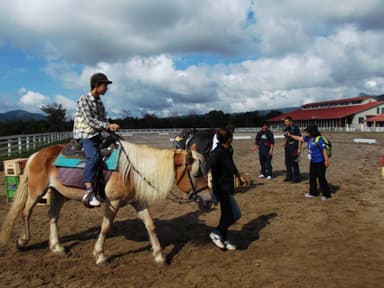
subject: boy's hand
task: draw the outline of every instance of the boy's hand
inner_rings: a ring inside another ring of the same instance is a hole
[[[120,126],[118,124],[114,123],[110,124],[109,125],[109,129],[110,131],[115,132],[118,130],[119,130]]]

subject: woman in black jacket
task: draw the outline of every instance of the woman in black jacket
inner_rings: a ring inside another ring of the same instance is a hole
[[[244,178],[240,176],[239,172],[233,160],[233,150],[231,145],[233,138],[232,132],[226,128],[222,128],[217,131],[217,137],[219,144],[210,154],[207,165],[208,171],[208,181],[213,193],[214,198],[220,203],[221,213],[219,224],[215,230],[210,233],[210,237],[216,246],[222,249],[235,250],[236,246],[231,243],[227,238],[227,228],[237,221],[241,216],[240,210],[234,198],[234,175],[237,176],[242,184],[246,183]]]

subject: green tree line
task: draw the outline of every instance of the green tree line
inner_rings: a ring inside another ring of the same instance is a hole
[[[162,118],[150,113],[145,114],[141,117],[132,117],[126,112],[126,116],[122,116],[117,119],[112,120],[118,123],[122,129],[153,129],[176,128],[208,128],[223,127],[229,124],[235,127],[260,127],[267,119],[283,114],[279,111],[273,110],[268,113],[261,114],[257,111],[241,113],[231,114],[216,110],[213,110],[205,114],[190,113],[189,115],[181,116],[176,115]],[[73,121],[67,119],[66,110],[61,104],[53,104],[42,106],[41,109],[47,115],[46,120],[31,120],[27,121],[17,120],[12,120],[0,122],[0,136],[51,132],[68,131],[72,130],[73,125]]]

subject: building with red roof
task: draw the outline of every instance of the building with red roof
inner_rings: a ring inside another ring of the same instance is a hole
[[[366,121],[370,127],[384,127],[384,113],[380,114],[375,116],[369,117]]]
[[[272,125],[282,126],[284,118],[290,115],[297,126],[304,127],[311,125],[316,125],[320,128],[351,128],[362,129],[368,127],[375,127],[379,121],[371,121],[372,117],[384,117],[384,101],[378,101],[375,97],[369,96],[362,96],[358,97],[305,104],[298,109],[272,118],[267,121]]]

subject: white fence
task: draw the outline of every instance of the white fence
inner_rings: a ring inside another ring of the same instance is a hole
[[[0,158],[10,158],[26,152],[32,151],[42,146],[60,142],[72,138],[72,131],[67,132],[57,132],[37,134],[33,134],[19,135],[0,137]]]
[[[0,158],[13,158],[20,154],[34,150],[42,146],[52,144],[72,138],[72,131],[68,131],[66,132],[57,132],[37,134],[33,134],[19,135],[0,137]],[[131,136],[137,134],[141,134],[174,135],[179,134],[181,130],[179,127],[174,129],[120,129],[119,134],[123,136]],[[384,127],[358,129],[354,128],[325,128],[319,127],[319,131],[349,132],[384,132]],[[260,127],[251,127],[247,128],[236,128],[236,133],[255,133],[261,129]],[[282,132],[283,127],[271,127],[272,131],[277,132]],[[304,130],[304,127],[300,128]]]

